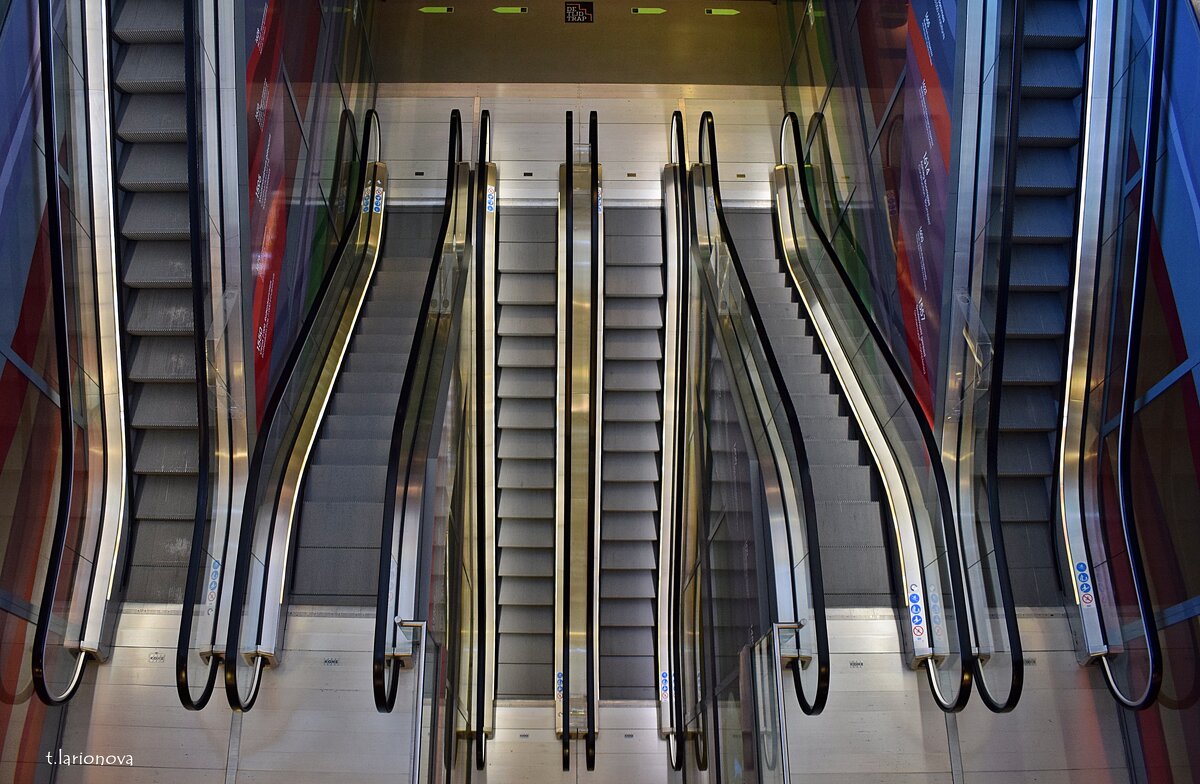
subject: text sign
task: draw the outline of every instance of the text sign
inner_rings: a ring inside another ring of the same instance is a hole
[[[594,2],[585,2],[572,1],[564,3],[564,23],[594,23]]]

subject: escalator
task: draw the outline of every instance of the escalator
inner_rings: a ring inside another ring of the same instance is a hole
[[[1013,197],[1012,256],[998,451],[1000,512],[1005,524],[1005,539],[1010,548],[1015,602],[1027,606],[1056,606],[1062,603],[1062,590],[1054,561],[1054,474],[1058,449],[1057,432],[1061,417],[1070,289],[1076,249],[1083,110],[1080,99],[1084,89],[1084,50],[1087,39],[1087,9],[1076,0],[1027,0],[1025,4],[1020,89],[1019,126],[1015,141],[1017,170]]]
[[[867,446],[860,436],[822,347],[803,311],[785,261],[777,254],[776,224],[770,211],[728,211],[726,215],[732,238],[740,252],[754,296],[764,316],[767,335],[783,366],[787,387],[799,416],[809,461],[825,571],[825,592],[827,607],[886,607],[895,604],[886,566],[890,559],[884,540],[884,520],[880,506],[878,480]]]
[[[600,517],[599,675],[600,697],[606,700],[652,700],[656,698],[655,653],[658,531],[660,526],[664,305],[665,288],[661,220],[657,209],[622,208],[605,210],[604,278],[605,282],[602,485]]]
[[[496,631],[497,637],[496,698],[547,699],[554,687],[554,646],[556,483],[557,472],[555,468],[557,304],[556,259],[558,216],[551,208],[511,208],[498,211],[495,288],[495,410],[496,446],[495,461]]]
[[[390,431],[404,376],[442,211],[402,209],[388,212],[385,242],[319,431],[306,474],[299,514],[291,600],[293,604],[373,606],[377,585],[379,525],[382,518]]]
[[[182,6],[150,0],[130,0],[112,4],[112,97],[115,121],[116,210],[121,277],[122,325],[131,463],[133,540],[127,598],[134,602],[180,602],[188,566],[179,554],[186,553],[196,512],[200,441],[197,416],[197,382],[189,216],[185,79],[184,19]]]

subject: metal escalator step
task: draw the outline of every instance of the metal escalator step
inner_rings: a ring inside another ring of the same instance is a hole
[[[554,432],[547,430],[506,430],[499,432],[497,455],[502,459],[515,458],[541,460],[553,460],[555,456]]]
[[[553,338],[541,337],[507,336],[500,338],[497,353],[497,366],[501,368],[537,368],[554,367],[556,363],[556,346]]]
[[[135,292],[130,298],[126,322],[126,332],[133,335],[191,336],[194,328],[192,301],[192,293],[190,289],[146,289]]]
[[[1045,388],[1012,387],[1004,389],[1001,397],[1000,426],[1002,431],[1054,431],[1058,426],[1058,399],[1051,389]]]
[[[849,417],[836,415],[829,416],[807,415],[811,413],[806,407],[796,406],[800,428],[804,438],[806,446],[816,442],[829,442],[844,441],[850,438],[851,429]],[[836,400],[830,394],[829,398]]]
[[[556,314],[553,308],[541,305],[535,306],[508,305],[500,308],[496,334],[502,336],[554,336],[556,332]]]
[[[1048,476],[1052,470],[1050,437],[1047,433],[1031,432],[1012,432],[1003,434],[999,440],[997,462],[999,473],[1003,476]]]
[[[311,501],[306,498],[301,505],[297,546],[314,547],[374,548],[378,551],[383,522],[383,502],[357,501]]]
[[[365,349],[360,350],[355,341],[352,341],[341,367],[341,373],[393,373],[403,375],[406,370],[410,355],[410,337],[399,338],[393,337],[393,349],[389,351],[381,351]]]
[[[617,513],[613,512],[604,514],[601,520],[601,536],[603,541],[657,541],[657,516],[655,512],[631,512]]]
[[[353,438],[369,438],[376,437],[382,434],[390,437],[394,422],[394,409],[393,412],[385,415],[367,415],[347,414],[327,415],[324,419],[321,426],[320,438],[340,439]]]
[[[1066,319],[1062,295],[1056,292],[1039,292],[1015,291],[1010,294],[1007,327],[1007,336],[1017,338],[1045,337],[1058,338],[1064,334],[1066,327]]]
[[[524,605],[504,605],[499,608],[497,623],[498,631],[502,634],[521,634],[552,635],[553,625],[553,608]]]
[[[877,502],[865,500],[852,500],[828,501],[817,498],[815,505],[817,523],[819,527],[821,547],[883,545],[884,522],[881,507]]]
[[[498,603],[508,606],[554,607],[555,591],[554,581],[535,576],[523,577],[508,575],[499,580]]]
[[[185,384],[156,384],[149,383],[141,385],[137,393],[130,421],[134,429],[193,429],[197,427],[197,398],[195,386]]]
[[[661,270],[656,266],[637,267],[627,266],[609,270],[605,277],[605,298],[622,298],[655,299],[662,296],[663,286]]]
[[[129,372],[129,380],[136,382],[158,382],[175,383],[192,382],[196,380],[194,345],[191,337],[169,337],[147,336],[134,340],[133,356]]]
[[[167,289],[188,289],[190,297],[191,279],[191,264],[189,243],[180,241],[168,241],[162,242],[143,241],[127,243],[125,247],[125,268],[123,280],[126,286],[136,289],[160,288]]]
[[[613,391],[605,393],[603,408],[604,422],[627,421],[658,422],[661,418],[659,393],[652,391]]]
[[[608,333],[604,336],[604,359],[609,360],[661,360],[663,352],[658,332],[621,330]]]
[[[1010,284],[1011,291],[1064,291],[1069,284],[1069,251],[1066,246],[1058,245],[1047,246],[1041,245],[1012,245]]]
[[[361,315],[355,326],[355,335],[387,335],[396,338],[402,338],[410,339],[414,335],[418,321],[417,317],[381,316],[377,315],[369,316]]]
[[[113,81],[119,91],[134,94],[161,93],[181,93],[185,90],[184,53],[182,44],[135,44],[127,45],[116,66]]]
[[[814,465],[809,467],[814,489],[819,489],[824,498],[848,501],[858,501],[872,499],[873,483],[872,470],[867,466],[836,466]]]
[[[634,207],[610,207],[605,208],[605,229],[607,237],[644,235],[653,236],[660,236],[662,231],[662,216],[660,210]]]
[[[843,407],[840,397],[834,392],[835,385],[831,376],[805,376],[788,379],[788,385],[798,418],[823,417],[835,418],[847,416],[848,407]]]
[[[112,22],[112,33],[122,43],[163,43],[183,41],[184,29],[183,4],[175,0],[126,0],[117,7]]]
[[[327,415],[374,416],[388,416],[394,423],[394,418],[399,396],[397,392],[381,392],[375,393],[337,394],[332,396]]]
[[[1075,49],[1083,45],[1086,40],[1086,28],[1080,12],[1079,3],[1074,0],[1039,0],[1028,5],[1025,11],[1023,34],[1025,46],[1029,48],[1052,48]]]
[[[663,325],[662,305],[657,299],[607,298],[605,304],[605,329],[643,329],[660,330]]]
[[[122,236],[128,240],[187,240],[190,235],[187,193],[131,193],[126,196],[121,212],[120,229]]]
[[[1068,243],[1072,240],[1074,233],[1073,199],[1061,197],[1033,196],[1021,196],[1014,201],[1014,218],[1013,239],[1014,243]]]
[[[600,590],[603,597],[614,596],[632,599],[638,598],[651,599],[656,596],[656,587],[652,574],[646,570],[633,570],[631,571],[602,571],[600,578]]]
[[[500,233],[499,237],[501,248],[515,240],[530,242],[554,243],[557,237],[558,221],[557,213],[555,209],[537,208],[524,209],[518,208],[506,208],[498,225]]]
[[[1049,520],[1051,514],[1048,484],[1049,478],[1043,477],[1001,476],[999,484],[1000,490],[999,495],[1001,516],[1006,525],[1010,523],[1045,521]]]
[[[606,482],[644,482],[653,484],[659,480],[659,462],[657,452],[606,452],[601,465],[602,479]]]
[[[1021,146],[1071,147],[1079,141],[1080,133],[1080,117],[1079,112],[1072,102],[1056,98],[1023,97],[1021,101],[1018,133]]]
[[[497,301],[501,305],[543,305],[556,303],[557,282],[554,274],[527,274],[505,273],[500,276]]]
[[[604,481],[601,503],[602,511],[627,512],[637,512],[642,511],[653,512],[658,510],[658,495],[653,484],[646,482],[633,483],[629,482],[621,482],[615,483]]]
[[[310,465],[334,466],[387,466],[391,438],[381,437],[372,439],[352,438],[331,438],[327,436],[319,440],[312,456]],[[388,433],[380,433],[379,436],[386,436]]]
[[[661,276],[662,248],[661,235],[614,235],[606,217],[605,259],[606,275],[619,275],[623,272],[609,267],[648,266],[654,267]]]
[[[605,425],[602,432],[603,449],[608,450],[644,451],[657,452],[660,447],[659,428],[653,423],[610,422]]]
[[[497,660],[506,663],[527,663],[537,665],[553,665],[553,646],[546,644],[547,640],[539,635],[517,634],[505,634],[498,639],[499,647]]]
[[[1067,49],[1027,49],[1023,58],[1021,96],[1048,97],[1075,97],[1082,92],[1083,79],[1079,62],[1075,51]]]
[[[601,655],[599,664],[602,699],[618,701],[622,700],[635,701],[652,700],[656,698],[655,663],[653,656],[607,656]]]
[[[504,399],[499,401],[497,423],[500,428],[529,429],[540,429],[553,428],[555,424],[556,409],[553,400],[533,399]]]
[[[654,602],[643,598],[631,599],[615,597],[602,597],[600,601],[600,622],[602,627],[646,627],[653,628],[656,623]]]
[[[600,655],[617,656],[632,659],[636,656],[630,656],[630,652],[643,651],[651,652],[654,650],[653,631],[648,627],[610,627],[601,635],[600,646]]]
[[[187,430],[170,430],[162,429],[141,431],[134,454],[133,469],[135,474],[176,475],[195,474],[198,467],[198,445],[196,432]]]
[[[557,265],[556,249],[554,243],[538,242],[507,242],[501,245],[501,251],[497,255],[497,270],[502,273],[554,273]]]
[[[186,192],[188,187],[188,177],[186,143],[144,143],[127,145],[116,181],[121,189],[132,192]]]
[[[856,439],[845,438],[839,439],[812,439],[805,436],[805,443],[808,460],[812,466],[850,466],[867,465],[870,458],[862,444]]]
[[[316,502],[349,502],[381,498],[384,491],[387,466],[356,466],[314,464],[308,467],[304,500]]]
[[[373,286],[361,311],[360,317],[378,317],[416,319],[420,316],[420,302],[398,297],[396,292],[389,292],[382,290],[376,290]]]
[[[552,490],[555,486],[556,475],[553,460],[523,460],[505,459],[499,463],[497,482],[497,487],[504,489],[539,489]]]
[[[501,698],[550,700],[552,697],[554,685],[553,674],[553,663],[502,663],[502,667],[497,677],[497,696]],[[536,643],[552,650],[553,640],[552,635],[547,634]]]
[[[1073,194],[1077,184],[1077,160],[1067,148],[1043,147],[1033,147],[1020,150],[1017,159],[1016,194],[1052,195],[1060,196]]]
[[[394,394],[398,401],[403,381],[403,373],[397,372],[367,372],[356,370],[341,373],[337,380],[336,394],[343,395],[383,393]]]
[[[498,491],[497,516],[501,518],[542,519],[554,519],[555,513],[555,501],[554,494],[541,490],[534,490],[511,488],[503,488]]]
[[[362,354],[394,355],[401,354],[407,355],[411,347],[411,336],[400,337],[392,334],[374,333],[367,334],[355,334],[350,347],[351,355]]]
[[[556,375],[553,368],[504,368],[499,370],[499,379],[497,394],[502,398],[553,398],[556,393]]]
[[[497,530],[497,546],[502,548],[506,547],[527,548],[553,548],[555,544],[555,525],[553,519],[546,518],[538,519],[506,518]]]
[[[1062,371],[1060,351],[1055,341],[1040,339],[1023,340],[1011,338],[1007,341],[1003,375],[1004,385],[1057,385],[1061,378]]]
[[[196,507],[197,479],[195,475],[172,476],[168,475],[144,475],[138,480],[133,502],[133,515],[135,519],[183,520],[192,521],[195,515]]]
[[[661,389],[662,382],[659,362],[651,360],[612,360],[604,363],[603,388],[606,391],[657,391]]]
[[[786,380],[790,380],[802,376],[823,376],[827,375],[824,370],[824,358],[820,354],[808,353],[790,355],[777,353],[776,357]]]
[[[299,603],[328,604],[373,605],[378,588],[379,555],[377,541],[374,547],[355,548],[345,547],[310,547],[300,546],[296,548],[294,578],[291,601]],[[333,597],[343,597],[341,602]]]
[[[193,528],[191,520],[163,520],[145,519],[138,522],[136,533],[132,538],[132,546],[129,558],[134,568],[149,566],[155,567],[184,566],[186,571],[191,549]]]
[[[603,543],[600,549],[601,565],[601,570],[654,570],[656,566],[656,558],[655,549],[652,542],[636,541],[627,542],[615,541],[609,541]]]
[[[116,126],[116,135],[123,141],[133,143],[185,143],[187,139],[185,98],[182,93],[126,95]]]

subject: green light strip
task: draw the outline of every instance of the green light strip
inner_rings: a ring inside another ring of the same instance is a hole
[[[631,7],[631,13],[635,15],[658,15],[666,13],[666,9],[659,7]]]
[[[418,9],[420,13],[433,14],[446,14],[453,13],[454,9],[453,6],[425,6]]]
[[[732,16],[737,15],[741,12],[739,10],[728,8],[706,8],[705,11],[706,15],[721,16]]]
[[[510,6],[500,6],[492,9],[494,13],[501,14],[524,14],[528,12],[528,7]]]

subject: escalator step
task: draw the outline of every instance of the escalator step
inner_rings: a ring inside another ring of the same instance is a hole
[[[1008,339],[1003,372],[1005,386],[1011,384],[1030,385],[1057,385],[1061,378],[1061,356],[1058,348],[1053,341],[1043,340],[1028,340]]]
[[[403,382],[403,372],[367,372],[347,369],[347,371],[340,374],[337,380],[337,395],[376,394],[383,393],[395,395],[398,400]]]
[[[632,599],[616,597],[603,597],[600,603],[600,618],[602,627],[641,627],[652,628],[656,625],[655,606],[654,601],[642,598]]]
[[[1001,516],[1006,524],[1027,521],[1047,521],[1051,517],[1047,477],[1002,476],[999,483],[1000,491],[999,495]]]
[[[500,276],[498,289],[497,302],[502,305],[542,305],[555,303],[557,295],[557,282],[554,274],[525,274],[507,273]]]
[[[556,314],[553,308],[541,305],[533,306],[507,305],[500,310],[496,334],[502,336],[554,336],[556,332]]]
[[[1012,291],[1064,291],[1069,284],[1069,270],[1068,249],[1063,246],[1013,245],[1012,249],[1011,262],[1010,285]]]
[[[499,432],[497,456],[503,459],[508,458],[554,460],[555,454],[554,431],[546,430],[506,430]]]
[[[390,446],[390,438],[383,437],[371,439],[354,438],[342,439],[325,436],[318,441],[309,465],[334,466],[358,466],[369,467],[387,464]],[[383,436],[388,434],[384,433],[377,434]]]
[[[605,422],[628,421],[658,422],[661,418],[659,393],[653,391],[611,391],[604,394],[603,414]]]
[[[383,522],[383,502],[352,501],[348,502],[311,501],[306,498],[302,503],[297,543],[300,547],[323,548],[374,548],[378,552]]]
[[[998,443],[997,465],[1000,475],[1005,477],[1020,476],[1040,477],[1049,475],[1052,469],[1051,462],[1051,446],[1049,434],[1037,432],[1012,432],[1003,434]]]
[[[363,415],[337,414],[326,416],[322,422],[320,438],[368,438],[375,437],[381,434],[390,435],[394,424],[394,415]]]
[[[643,332],[623,331],[605,334],[604,339],[604,359],[609,360],[662,360],[663,352],[659,335],[648,331]]]
[[[544,429],[553,428],[555,424],[556,410],[553,400],[533,399],[504,399],[499,402],[497,423],[499,428],[530,429]]]
[[[337,394],[333,395],[326,415],[367,416],[375,416],[382,412],[391,412],[389,417],[394,423],[394,415],[399,399],[398,392],[382,392],[375,393]]]
[[[305,499],[310,501],[337,502],[352,502],[381,497],[384,490],[387,466],[356,466],[314,464],[310,466],[307,472]]]
[[[126,324],[126,331],[132,335],[191,336],[194,330],[192,304],[192,293],[190,289],[145,289],[134,293],[130,298]]]
[[[415,334],[418,319],[395,316],[370,316],[360,315],[355,327],[355,335],[388,335],[395,339],[400,337],[409,338]],[[397,340],[396,343],[406,343],[406,340]]]
[[[603,382],[605,391],[657,391],[661,389],[661,373],[658,361],[622,360],[614,360],[605,362]]]
[[[186,430],[171,430],[161,429],[141,431],[134,454],[133,469],[136,474],[173,475],[195,474],[198,466],[198,444],[195,432]]]
[[[498,601],[504,605],[510,605],[541,607],[553,607],[555,600],[555,587],[553,581],[534,576],[525,577],[508,575],[502,578],[499,582]]]
[[[124,190],[134,192],[186,192],[188,187],[187,152],[186,145],[179,143],[141,143],[127,146],[119,171],[117,184]]]
[[[645,599],[653,599],[656,595],[656,588],[653,576],[649,571],[643,570],[633,571],[602,571],[600,578],[600,584],[601,596],[613,596],[632,599],[638,598]]]
[[[1064,49],[1028,49],[1023,56],[1021,96],[1070,98],[1079,95],[1082,91],[1083,80],[1080,65],[1075,51]]]
[[[129,380],[136,382],[159,382],[175,383],[192,382],[196,381],[194,345],[191,337],[144,337],[134,341],[133,356],[129,372]]]
[[[1040,197],[1026,196],[1017,199],[1014,203],[1014,218],[1013,241],[1017,243],[1041,242],[1054,243],[1068,243],[1072,240],[1074,232],[1074,215],[1072,209],[1073,201],[1060,197]]]
[[[537,489],[554,490],[556,474],[553,460],[520,460],[506,459],[499,464],[497,483],[497,488],[506,489]]]
[[[502,579],[510,577],[523,578],[554,577],[556,569],[555,562],[555,553],[553,548],[503,548],[498,552],[497,569],[497,574]]]
[[[1077,161],[1068,148],[1033,147],[1020,150],[1017,161],[1016,182],[1016,192],[1019,196],[1024,194],[1061,196],[1073,194],[1076,187],[1077,175]]]
[[[1080,11],[1079,3],[1074,0],[1040,0],[1027,6],[1024,18],[1024,43],[1027,48],[1058,48],[1075,50],[1086,42],[1086,30]]]
[[[162,43],[183,42],[184,32],[183,5],[176,0],[126,0],[117,7],[112,23],[113,35],[120,41],[127,44],[136,43]]]
[[[553,662],[553,646],[547,645],[543,635],[515,634],[500,635],[497,657],[499,662],[514,663],[528,663],[532,665],[544,665],[548,668]],[[546,690],[546,684],[542,683],[539,690]]]
[[[549,607],[522,605],[500,606],[497,621],[498,630],[502,635],[511,634],[552,635],[553,625],[553,609]]]
[[[374,605],[378,587],[379,553],[377,540],[372,547],[357,548],[341,547],[296,547],[295,574],[290,601],[295,604],[315,602],[329,604]],[[343,597],[340,602],[334,597]]]
[[[186,240],[190,237],[188,202],[187,193],[132,193],[127,195],[122,209],[121,234],[127,240]]]
[[[655,549],[652,542],[636,541],[625,542],[609,541],[601,548],[601,569],[618,571],[637,570],[654,570],[656,566]]]
[[[606,453],[601,466],[603,482],[643,482],[650,483],[652,487],[659,479],[658,470],[658,455],[654,452],[628,452],[624,453]]]
[[[553,493],[548,493],[542,490],[532,490],[512,488],[498,490],[497,516],[501,518],[542,519],[555,519],[555,499]]]
[[[127,46],[116,67],[113,82],[121,92],[133,94],[164,93],[181,93],[185,90],[184,53],[182,44],[136,44]]]
[[[159,242],[149,241],[127,243],[125,247],[126,264],[123,279],[126,286],[136,289],[147,288],[189,289],[189,298],[191,285],[191,269],[190,248],[188,242],[174,241]]]
[[[616,541],[626,540],[657,541],[656,516],[655,512],[628,512],[626,513],[609,513],[604,515],[602,519],[601,530],[602,539]]]
[[[501,246],[502,250],[497,257],[496,269],[502,273],[554,273],[557,265],[556,247],[553,243],[539,242],[508,242]]]
[[[197,480],[195,476],[146,475],[139,479],[133,503],[133,516],[139,520],[151,519],[168,520],[193,520],[196,509]]]
[[[1026,147],[1034,145],[1052,147],[1071,147],[1079,141],[1080,131],[1080,119],[1078,109],[1073,107],[1073,103],[1055,98],[1045,98],[1023,97],[1021,101],[1019,123],[1019,137],[1021,146]]]
[[[1062,296],[1055,292],[1037,292],[1015,291],[1010,294],[1007,334],[1015,338],[1025,338],[1038,337],[1059,338],[1065,333],[1066,321]]]
[[[511,547],[518,548],[553,548],[555,544],[555,528],[553,519],[534,519],[506,518],[498,529],[497,534],[497,546],[503,548]]]
[[[556,393],[556,374],[554,368],[504,368],[499,370],[499,381],[497,394],[503,398],[553,398]]]
[[[605,329],[642,329],[659,330],[663,325],[662,305],[656,299],[608,298],[605,304]]]
[[[602,496],[602,512],[655,512],[658,508],[658,496],[652,483],[612,483],[605,481]]]
[[[541,337],[507,336],[500,339],[497,351],[497,366],[501,368],[539,368],[554,367],[557,360],[557,346],[552,338]]]
[[[603,449],[608,450],[646,451],[653,452],[658,452],[660,439],[658,427],[653,423],[612,422],[606,425],[602,433]]]
[[[122,141],[134,143],[185,143],[187,139],[185,99],[183,94],[126,95],[116,126],[116,134]]]
[[[142,384],[137,394],[130,422],[133,428],[138,429],[162,428],[167,429],[193,429],[197,427],[197,397],[195,388],[191,385],[183,384]]]
[[[607,275],[605,281],[605,298],[630,298],[654,300],[663,294],[663,282],[660,268],[656,266],[621,267],[620,271]]]
[[[606,234],[604,250],[605,255],[606,279],[625,274],[624,267],[639,266],[652,267],[661,277],[661,267],[662,249],[661,238],[658,234],[650,235],[627,235],[613,234],[613,227],[606,222],[605,228]],[[611,267],[618,267],[623,269],[607,269]]]
[[[1057,397],[1046,388],[1011,387],[1004,390],[1001,400],[1000,419],[1000,428],[1005,432],[1026,430],[1031,431],[1051,431],[1057,429],[1058,405]]]

